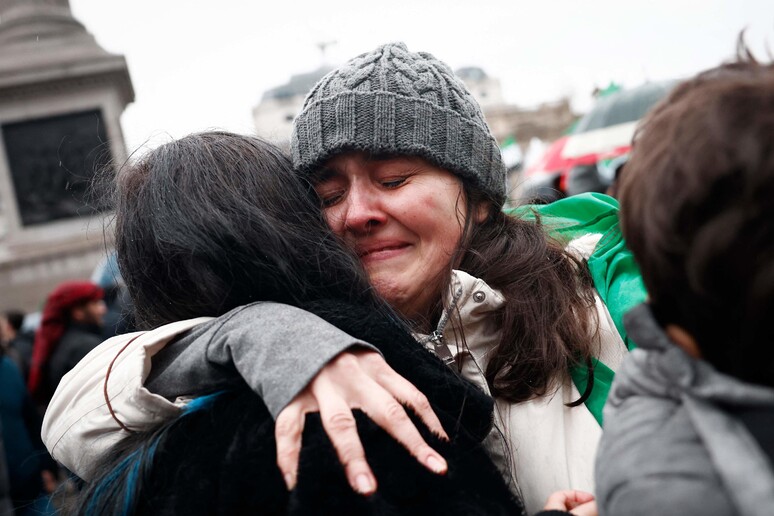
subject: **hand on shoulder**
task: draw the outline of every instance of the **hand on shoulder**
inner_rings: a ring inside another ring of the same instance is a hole
[[[377,482],[368,464],[351,410],[360,409],[399,442],[424,466],[435,473],[444,474],[447,468],[446,461],[425,442],[407,414],[403,405],[410,407],[432,431],[443,438],[449,439],[425,395],[391,368],[379,353],[364,349],[353,349],[341,353],[328,363],[312,380],[279,414],[276,421],[277,463],[290,490],[295,486],[297,469],[305,417],[308,412],[320,412],[324,427],[345,469],[350,484],[358,493],[370,495],[376,490]]]

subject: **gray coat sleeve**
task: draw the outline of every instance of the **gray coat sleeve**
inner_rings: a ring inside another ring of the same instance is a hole
[[[151,372],[145,384],[150,391],[171,399],[178,396],[203,394],[230,387],[244,381],[261,397],[274,417],[288,404],[331,359],[351,346],[364,346],[378,352],[374,347],[347,334],[313,314],[291,306],[268,302],[260,302],[237,308],[220,317],[193,329],[154,356]]]
[[[623,483],[614,491],[607,496],[602,503],[598,500],[599,516],[643,516],[666,515],[699,516],[729,516],[737,512],[721,489],[709,489],[703,479],[682,474],[667,474],[660,476],[641,477],[629,482]]]

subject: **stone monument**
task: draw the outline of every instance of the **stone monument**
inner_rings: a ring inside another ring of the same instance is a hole
[[[90,193],[90,185],[95,175],[111,174],[127,157],[119,119],[127,104],[135,100],[125,58],[106,52],[72,15],[68,0],[0,0],[0,308],[37,309],[50,289],[62,280],[87,277],[112,243],[104,230],[104,220],[107,215]]]

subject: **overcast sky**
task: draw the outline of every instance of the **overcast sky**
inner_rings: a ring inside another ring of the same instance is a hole
[[[645,2],[594,0],[467,0],[394,0],[375,2],[364,0],[328,0],[306,1],[280,0],[70,0],[72,11],[106,50],[126,56],[137,98],[124,112],[122,123],[130,151],[147,142],[152,145],[199,130],[218,128],[245,133],[253,133],[252,110],[265,90],[286,82],[292,74],[309,71],[322,64],[318,41],[337,41],[328,51],[328,63],[335,65],[385,42],[402,40],[414,51],[429,51],[455,68],[474,64],[501,80],[507,101],[526,107],[570,95],[577,110],[588,109],[590,90],[614,81],[627,85],[689,75],[727,59],[733,54],[738,33],[746,27],[749,45],[760,54],[767,44],[774,49],[774,0],[652,0]]]

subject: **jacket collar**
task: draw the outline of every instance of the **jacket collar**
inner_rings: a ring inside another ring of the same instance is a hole
[[[649,307],[645,303],[630,311],[625,318],[626,329],[639,346],[628,357],[617,377],[606,410],[613,411],[627,398],[640,397],[650,403],[681,405],[700,441],[710,457],[716,473],[741,514],[755,514],[761,507],[770,506],[773,500],[774,484],[770,462],[763,457],[760,448],[737,418],[728,414],[727,406],[736,409],[757,408],[767,410],[774,408],[774,389],[747,383],[719,372],[707,362],[691,358],[670,341],[653,316]],[[647,406],[640,401],[642,409]]]
[[[434,332],[429,335],[417,335],[418,340],[450,366],[455,362],[459,365],[464,355],[471,355],[475,363],[481,370],[485,370],[491,353],[495,350],[501,331],[491,316],[504,306],[505,300],[499,291],[490,287],[486,282],[463,271],[453,270],[449,290],[446,295],[444,311]]]
[[[692,397],[706,400],[713,403],[755,405],[774,405],[774,389],[767,387],[747,383],[718,371],[708,362],[691,358],[669,339],[654,317],[648,303],[642,303],[626,314],[624,322],[628,335],[638,344],[639,350],[632,351],[629,363],[625,367],[638,370],[627,378],[637,378],[632,382],[632,387],[670,398],[678,398],[688,394]],[[631,383],[619,381],[621,385]]]

